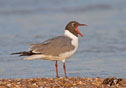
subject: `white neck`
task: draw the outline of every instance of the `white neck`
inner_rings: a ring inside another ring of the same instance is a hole
[[[65,35],[72,39],[72,44],[76,46],[77,48],[78,46],[78,37],[73,34],[67,30],[66,29],[64,35]]]
[[[67,30],[66,29],[64,35],[68,36],[69,37],[74,40],[74,39],[78,40],[78,37],[73,34]]]

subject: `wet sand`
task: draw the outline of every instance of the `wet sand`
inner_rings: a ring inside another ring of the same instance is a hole
[[[126,88],[126,78],[118,78],[114,77],[108,78],[101,78],[97,77],[95,78],[83,78],[79,76],[76,78],[72,77],[66,78],[61,78],[63,77],[57,78],[36,78],[20,79],[21,78],[13,79],[0,79],[0,88]]]

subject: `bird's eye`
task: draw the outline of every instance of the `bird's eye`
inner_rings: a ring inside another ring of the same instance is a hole
[[[72,23],[72,27],[74,27],[75,23]]]

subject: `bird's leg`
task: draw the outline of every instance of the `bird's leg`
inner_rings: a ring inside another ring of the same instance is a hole
[[[59,78],[58,73],[58,67],[57,60],[55,64],[56,70],[56,78]]]
[[[65,62],[63,62],[63,66],[64,70],[65,78],[67,78],[66,69]]]

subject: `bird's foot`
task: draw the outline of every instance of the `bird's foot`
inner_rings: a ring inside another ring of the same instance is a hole
[[[56,78],[61,78],[58,76],[56,76]]]

